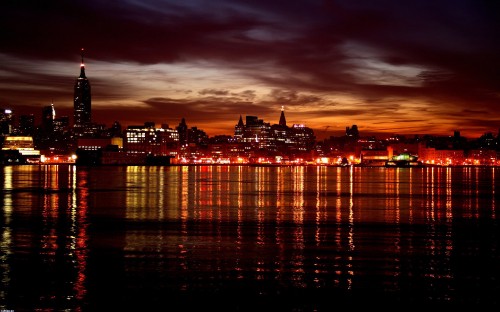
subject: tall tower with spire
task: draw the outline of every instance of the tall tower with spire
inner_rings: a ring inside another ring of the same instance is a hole
[[[243,122],[242,117],[240,114],[239,120],[236,126],[235,125],[235,130],[234,137],[238,140],[242,139],[243,136],[245,131],[245,125]]]
[[[280,126],[286,127],[286,119],[284,113],[284,106],[282,106],[281,109],[281,113],[279,123]]]
[[[56,116],[54,105],[52,102],[50,106],[45,106],[42,110],[42,125],[43,129],[47,134],[51,134],[53,130],[54,121]]]
[[[90,84],[85,74],[84,55],[84,50],[82,47],[81,54],[80,76],[76,80],[74,88],[74,124],[75,132],[82,133],[85,127],[85,125],[91,122],[91,89]]]

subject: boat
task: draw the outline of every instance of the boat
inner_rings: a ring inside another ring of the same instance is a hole
[[[398,155],[394,156],[390,159],[385,162],[385,167],[419,167],[424,166],[422,162],[418,160],[418,156],[417,155],[413,155],[405,152]]]

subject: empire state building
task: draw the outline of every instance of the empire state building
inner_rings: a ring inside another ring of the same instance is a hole
[[[90,84],[85,74],[85,68],[83,56],[83,48],[82,50],[82,57],[80,69],[80,76],[76,80],[74,88],[74,124],[75,132],[81,134],[85,128],[85,126],[91,122],[91,89]]]

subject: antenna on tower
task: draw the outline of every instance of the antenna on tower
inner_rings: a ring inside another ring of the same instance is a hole
[[[86,78],[85,73],[84,55],[84,48],[81,48],[81,64],[80,69],[81,69],[79,78]]]

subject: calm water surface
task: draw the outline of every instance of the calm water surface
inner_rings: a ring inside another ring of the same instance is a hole
[[[498,212],[500,168],[385,168],[190,166],[153,167],[141,166],[92,168],[54,165],[50,166],[1,166],[0,308],[21,311],[42,310],[46,311],[149,310],[195,310],[199,311],[224,310],[230,311],[257,310],[290,311],[338,310],[342,307],[368,304],[411,308],[417,306],[498,306],[500,293],[500,266]]]

